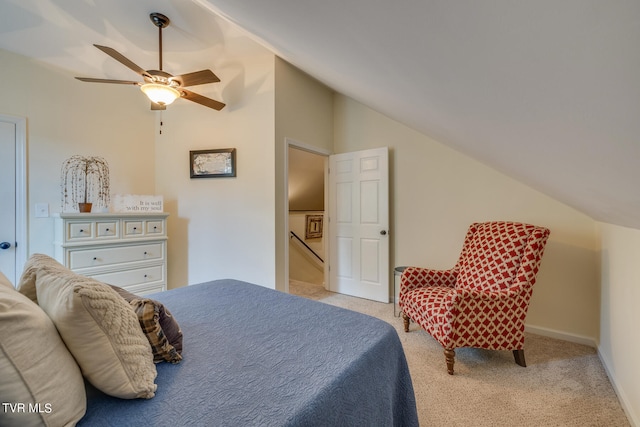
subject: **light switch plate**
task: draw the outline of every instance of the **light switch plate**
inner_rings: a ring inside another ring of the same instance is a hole
[[[35,206],[35,217],[40,218],[44,218],[49,217],[49,205],[46,203],[36,203]]]

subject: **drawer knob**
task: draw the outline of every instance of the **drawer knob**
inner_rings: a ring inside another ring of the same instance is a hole
[[[137,230],[137,227],[133,227],[133,230]]]
[[[93,257],[93,260],[96,261],[97,259],[97,257]]]
[[[147,278],[149,276],[146,274],[145,273],[144,278]]]
[[[146,252],[145,250],[144,255],[147,255],[147,251]]]
[[[79,231],[80,233],[84,233],[84,229],[80,229]]]
[[[111,230],[108,228],[106,228],[106,231],[108,232]]]

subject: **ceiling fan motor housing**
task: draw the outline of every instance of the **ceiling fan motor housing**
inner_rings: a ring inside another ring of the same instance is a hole
[[[161,28],[166,28],[170,23],[170,19],[166,16],[160,13],[151,13],[150,16],[151,21],[158,27]]]
[[[151,83],[155,83],[164,84],[176,88],[180,86],[180,82],[172,77],[175,77],[171,74],[161,70],[147,70],[144,76],[145,81]]]

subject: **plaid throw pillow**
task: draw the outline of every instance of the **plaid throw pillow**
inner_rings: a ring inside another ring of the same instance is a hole
[[[177,322],[168,309],[161,303],[152,299],[144,298],[136,295],[114,285],[110,285],[114,290],[128,302],[133,309],[137,316],[141,327],[151,346],[155,363],[166,361],[173,363],[179,363],[182,359],[182,348],[183,334]]]
[[[149,299],[132,299],[129,303],[138,316],[139,323],[151,346],[155,363],[166,361],[173,363],[178,363],[183,359],[174,346],[170,344],[160,324],[160,319],[159,306]]]

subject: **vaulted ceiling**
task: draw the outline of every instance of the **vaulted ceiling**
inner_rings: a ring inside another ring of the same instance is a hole
[[[0,47],[88,76],[131,79],[131,73],[90,45],[97,42],[114,48],[149,69],[142,61],[156,61],[157,33],[148,18],[149,12],[161,12],[172,18],[172,34],[165,30],[166,67],[175,74],[209,68],[228,61],[229,45],[234,51],[251,50],[254,40],[335,90],[558,199],[600,221],[640,228],[640,59],[640,2],[617,0],[548,0],[526,1],[498,0],[321,0],[112,0],[108,2],[49,0],[0,0]]]

